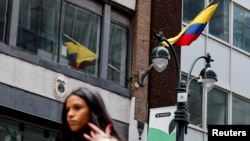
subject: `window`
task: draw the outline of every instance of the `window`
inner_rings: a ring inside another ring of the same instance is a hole
[[[216,88],[213,88],[212,90],[208,92],[207,101],[207,123],[208,125],[215,124],[220,124],[224,125],[227,124],[228,120],[227,121],[228,111],[228,95],[227,93]]]
[[[0,3],[0,40],[1,42],[4,41],[5,32],[6,22],[7,7],[8,0],[1,0]]]
[[[14,136],[13,135],[14,131],[18,130],[19,126],[20,125],[16,122],[2,118],[0,118],[0,140],[2,141],[6,141],[12,139],[10,138]],[[19,136],[17,135],[15,136],[13,137],[15,137]]]
[[[113,23],[111,24],[110,35],[109,49],[108,60],[108,79],[113,81],[123,86],[125,86],[126,71],[127,49],[127,41],[128,31],[126,28]]]
[[[0,118],[0,140],[3,141],[43,141],[54,141],[56,137],[56,132],[51,131],[43,129],[38,127],[32,126],[18,122],[2,118]]]
[[[76,69],[78,69],[86,73],[91,74],[95,76],[97,76],[98,64],[98,55],[99,51],[100,43],[101,16],[95,14],[84,9],[67,3],[65,6],[64,22],[63,33],[64,49],[66,46],[67,53],[64,53],[64,57],[66,55],[69,60],[69,65]]]
[[[247,99],[240,97],[236,95],[233,95],[232,100],[232,124],[250,124],[250,103],[249,99]]]
[[[107,9],[100,12],[96,9],[89,9],[86,5],[66,3],[65,6],[63,32],[63,45],[61,54],[61,58],[66,58],[70,61],[65,63],[69,65],[73,68],[94,76],[104,78],[122,86],[127,86],[126,82],[127,72],[127,66],[128,60],[127,56],[128,48],[129,25],[130,20],[123,13],[112,8],[108,5],[102,6],[102,8]],[[106,28],[102,30],[101,27],[109,27],[109,29]],[[101,6],[101,4],[95,3],[96,6]],[[104,11],[108,11],[110,12],[102,13]],[[105,44],[99,44],[104,42],[105,39]],[[76,51],[80,49],[83,51]],[[104,50],[103,53],[99,51]],[[98,70],[102,68],[102,71]]]
[[[59,15],[60,7],[60,0],[21,0],[20,3],[19,19],[18,32],[17,46],[20,48],[35,54],[37,54],[42,57],[48,59],[52,60],[56,60],[57,56],[58,48],[58,41],[59,19],[60,13]]]
[[[242,49],[248,52],[250,52],[250,12],[247,10],[243,8],[238,5],[234,4],[233,15],[233,45]]]
[[[49,139],[49,131],[45,130],[41,128],[33,127],[35,126],[24,125],[24,131],[19,131],[20,135],[19,134],[20,141],[51,141],[53,140]],[[53,136],[53,139],[55,139],[55,136]],[[48,137],[45,137],[46,136]]]
[[[229,42],[229,4],[228,0],[222,0],[224,1],[218,0],[216,0],[212,3],[219,3],[219,4],[215,12],[209,22],[209,34],[210,34],[227,42]]]

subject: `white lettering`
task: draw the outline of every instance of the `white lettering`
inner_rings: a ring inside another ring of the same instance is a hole
[[[212,129],[212,136],[246,136],[247,135],[246,131],[234,131],[231,129],[228,131],[220,131],[217,129]]]
[[[218,129],[212,129],[212,136],[216,136],[214,135],[218,136]]]

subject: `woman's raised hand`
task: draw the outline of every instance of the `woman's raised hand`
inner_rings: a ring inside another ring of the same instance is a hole
[[[91,123],[88,123],[88,124],[91,129],[90,135],[89,135],[85,133],[82,135],[89,141],[111,141],[111,135],[110,135],[112,127],[112,124],[108,124],[105,130],[105,132],[98,128],[98,127]]]

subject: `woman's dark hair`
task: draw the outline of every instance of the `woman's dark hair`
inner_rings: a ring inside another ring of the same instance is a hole
[[[90,122],[94,124],[102,130],[105,131],[107,125],[111,123],[113,126],[113,122],[107,110],[103,100],[99,93],[98,92],[86,87],[82,87],[78,89],[74,91],[73,91],[66,97],[65,102],[66,100],[67,102],[68,97],[72,95],[76,95],[85,100],[90,110],[91,116],[91,120]],[[56,139],[56,141],[71,141],[73,137],[73,134],[70,129],[68,125],[67,120],[66,102],[63,105],[62,114],[61,118],[62,122],[61,129],[60,129]],[[117,132],[113,127],[110,135],[116,137],[119,141],[123,139],[118,135],[118,133]]]

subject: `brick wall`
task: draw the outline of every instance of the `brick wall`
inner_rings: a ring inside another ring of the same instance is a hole
[[[134,23],[133,35],[134,43],[133,41],[132,60],[132,78],[133,76],[131,87],[132,94],[135,98],[135,119],[141,121],[147,122],[148,102],[148,86],[147,84],[143,87],[136,88],[134,84],[139,81],[138,80],[138,71],[141,70],[145,70],[148,68],[149,64],[149,56],[148,56],[150,49],[150,38],[151,8],[151,0],[137,0],[136,7],[136,11]]]
[[[182,0],[152,0],[151,21],[151,40],[150,47],[151,50],[158,45],[158,39],[153,35],[161,30],[166,38],[170,38],[176,36],[181,30],[181,24]],[[167,67],[162,73],[158,73],[153,68],[149,76],[149,104],[150,108],[162,107],[167,106],[172,106],[176,104],[176,91],[177,85],[178,75],[176,67],[176,61],[173,52],[169,49],[168,49],[171,56],[169,63]],[[175,47],[175,50],[178,57],[178,61],[180,61],[180,47]]]
[[[167,39],[178,34],[181,30],[181,18],[182,0],[137,0],[136,9],[133,32],[133,39],[132,62],[132,77],[131,90],[132,94],[135,98],[135,119],[141,121],[148,122],[148,109],[153,108],[167,106],[173,106],[176,102],[176,98],[177,78],[178,74],[177,73],[175,61],[173,54],[169,49],[171,56],[171,60],[168,65],[167,69],[160,73],[156,72],[153,68],[149,71],[149,74],[146,78],[147,82],[145,86],[137,88],[134,84],[138,81],[137,76],[139,70],[146,70],[151,62],[149,59],[150,55],[152,49],[158,45],[158,42],[154,35],[156,32],[162,31]],[[176,52],[179,59],[180,53],[180,47],[175,47]]]

